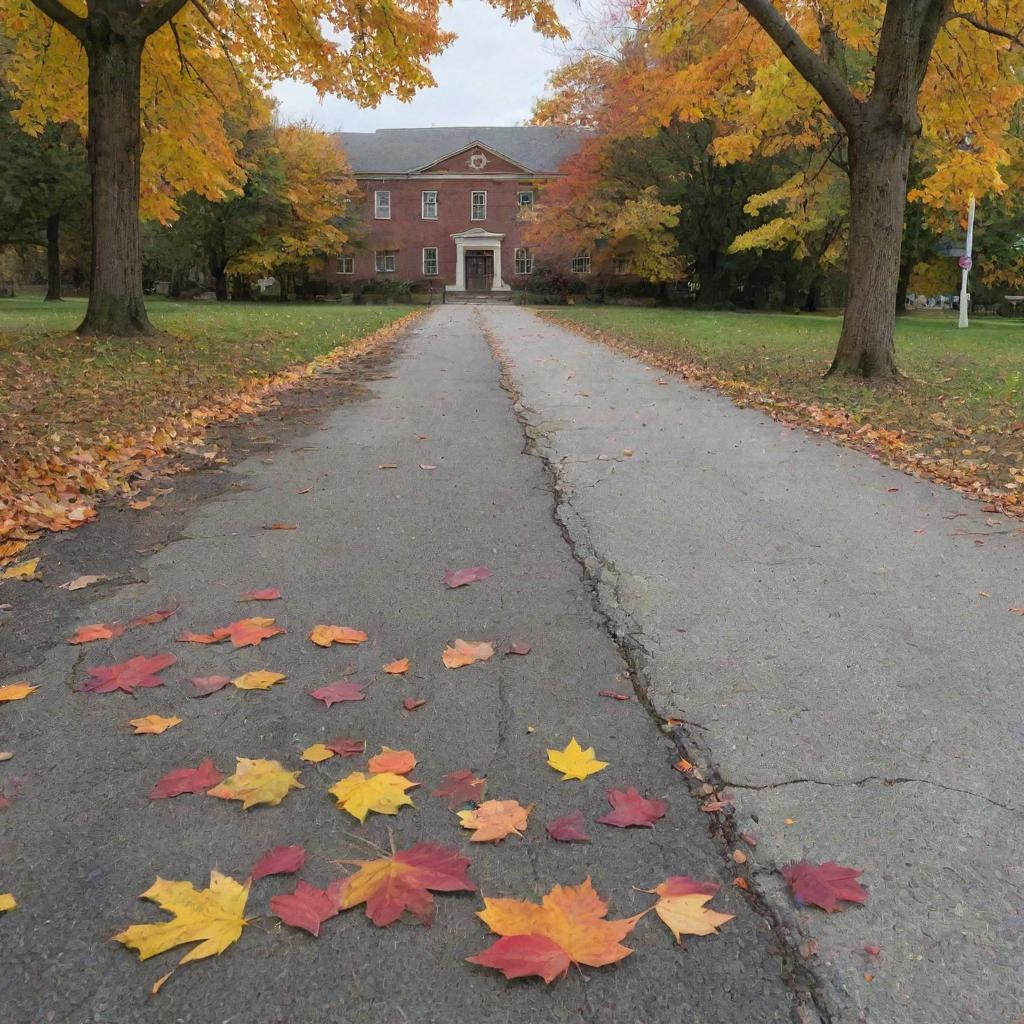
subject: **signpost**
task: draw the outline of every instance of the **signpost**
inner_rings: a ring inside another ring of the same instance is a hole
[[[969,304],[968,277],[972,264],[973,239],[976,201],[973,193],[969,200],[967,234],[964,252],[959,258],[958,262],[962,272],[959,309],[959,328],[968,328],[968,308]]]

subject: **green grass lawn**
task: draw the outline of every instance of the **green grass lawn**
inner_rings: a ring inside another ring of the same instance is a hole
[[[84,316],[85,300],[73,299],[48,304],[38,298],[0,299],[0,457],[27,455],[55,434],[61,443],[73,438],[86,443],[103,433],[132,430],[231,390],[240,382],[302,363],[361,337],[409,312],[410,307],[181,302],[153,299],[147,303],[153,324],[164,333],[140,340],[77,338],[70,334]]]
[[[698,364],[719,378],[740,380],[781,398],[807,403],[826,403],[846,410],[859,423],[900,431],[914,444],[933,457],[976,466],[979,478],[1017,491],[1024,482],[1024,435],[1024,321],[997,318],[975,319],[967,329],[959,330],[953,312],[912,314],[898,319],[896,342],[898,364],[905,377],[899,384],[879,387],[837,378],[824,379],[840,332],[841,319],[829,315],[710,312],[606,306],[581,306],[544,312],[553,319],[570,321],[609,334],[658,356]]]

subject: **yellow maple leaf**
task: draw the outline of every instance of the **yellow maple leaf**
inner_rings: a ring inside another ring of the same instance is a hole
[[[450,669],[455,669],[473,664],[478,661],[487,661],[494,655],[494,646],[488,642],[474,642],[456,639],[452,645],[445,648],[442,654],[443,665]]]
[[[329,647],[333,644],[359,644],[364,642],[369,638],[365,632],[348,627],[333,625],[325,625],[321,624],[313,627],[309,634],[309,639],[315,644],[322,647]]]
[[[244,810],[259,804],[277,806],[292,788],[305,788],[298,781],[301,771],[288,771],[277,760],[253,759],[237,757],[235,774],[207,791],[207,795],[225,799],[242,801]]]
[[[142,961],[180,945],[194,942],[199,943],[181,958],[179,965],[218,954],[238,940],[247,921],[243,915],[249,891],[249,881],[243,885],[213,869],[208,889],[198,890],[190,882],[159,879],[140,897],[150,900],[174,916],[172,921],[133,925],[113,936],[114,940],[138,951]]]
[[[396,814],[402,806],[413,806],[413,801],[405,794],[407,790],[417,785],[402,776],[389,772],[367,775],[358,771],[352,773],[332,786],[329,792],[336,797],[339,808],[345,810],[362,823],[370,811],[391,815]]]
[[[6,912],[16,909],[17,905],[15,898],[12,893],[0,893],[0,912]]]
[[[576,779],[582,781],[590,775],[600,771],[607,767],[609,763],[597,760],[593,746],[583,750],[574,736],[562,751],[551,749],[547,750],[548,757],[547,764],[554,769],[561,772],[563,780]]]
[[[232,684],[237,688],[243,690],[266,690],[285,679],[286,675],[266,670],[258,670],[245,673],[232,679]]]
[[[476,808],[457,812],[463,828],[474,831],[471,842],[498,842],[511,834],[520,835],[527,826],[528,818],[533,806],[524,807],[514,800],[486,800]]]
[[[16,683],[0,686],[0,702],[20,700],[25,698],[39,688],[27,682]]]
[[[645,890],[659,895],[659,899],[653,908],[660,919],[669,927],[678,943],[683,935],[703,936],[717,933],[719,927],[736,916],[715,911],[704,906],[716,895],[717,885],[710,885],[710,891],[699,891],[703,884],[684,877],[670,879],[651,890]]]
[[[38,557],[12,566],[0,573],[0,579],[27,579],[32,578],[37,574],[37,570],[40,559]]]
[[[182,719],[176,716],[166,717],[152,714],[146,716],[130,720],[129,724],[133,726],[135,735],[150,734],[160,734],[181,723]]]
[[[319,763],[327,760],[334,756],[336,752],[322,743],[315,743],[304,750],[301,755],[302,760],[312,763]]]

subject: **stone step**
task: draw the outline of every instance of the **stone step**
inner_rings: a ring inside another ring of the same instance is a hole
[[[512,292],[447,292],[445,298],[446,303],[478,304],[509,303],[512,299]]]

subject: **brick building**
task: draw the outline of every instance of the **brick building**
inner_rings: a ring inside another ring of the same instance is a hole
[[[533,257],[522,239],[523,211],[532,207],[538,185],[558,174],[563,161],[579,147],[583,134],[573,129],[530,126],[510,127],[389,129],[366,133],[336,133],[336,139],[364,193],[360,247],[338,257],[335,268],[339,281],[381,278],[434,281],[454,292],[509,291],[509,278],[532,272]]]

